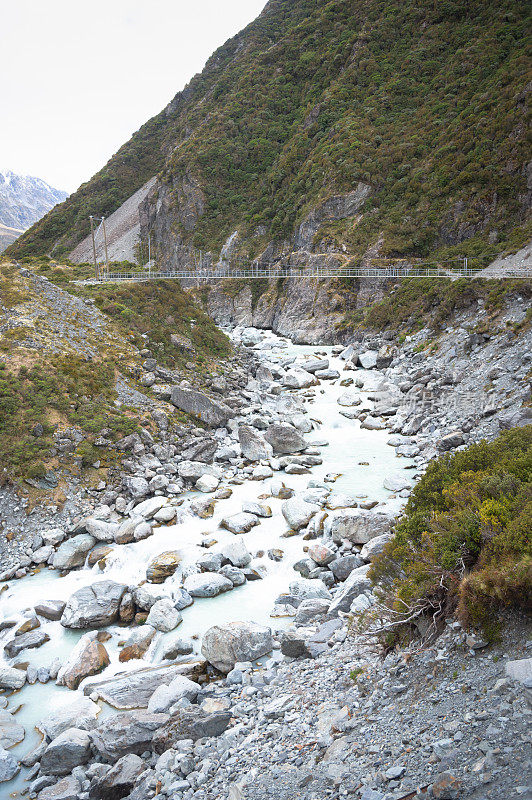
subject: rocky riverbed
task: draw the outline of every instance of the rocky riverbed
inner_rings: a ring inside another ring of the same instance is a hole
[[[465,317],[433,347],[427,330],[397,346],[381,336],[359,338],[346,347],[303,347],[255,329],[235,329],[237,344],[253,353],[247,382],[229,404],[224,379],[216,379],[207,394],[184,384],[171,388],[170,401],[208,426],[189,431],[187,446],[171,450],[134,436],[121,486],[100,492],[99,502],[35,531],[29,564],[13,566],[3,585],[0,684],[4,691],[1,731],[0,775],[8,788],[44,800],[79,798],[221,798],[362,797],[366,800],[413,797],[519,797],[526,792],[526,667],[505,664],[527,658],[525,625],[515,620],[499,650],[485,653],[483,641],[471,640],[451,621],[433,649],[406,651],[381,660],[374,642],[350,634],[348,619],[370,607],[375,599],[367,575],[370,562],[393,533],[394,522],[416,478],[434,455],[529,420],[530,333],[515,334],[506,324],[490,338],[470,333]],[[488,719],[484,738],[476,735]]]

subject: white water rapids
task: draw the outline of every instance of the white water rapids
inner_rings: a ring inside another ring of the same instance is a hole
[[[67,600],[75,590],[99,580],[109,579],[134,586],[145,580],[147,564],[157,555],[168,550],[177,550],[183,559],[181,567],[194,562],[208,551],[200,545],[207,531],[221,544],[235,535],[218,527],[221,518],[240,512],[245,501],[257,501],[258,495],[269,494],[269,481],[246,480],[240,486],[221,481],[232,489],[231,498],[216,502],[214,516],[206,520],[186,512],[181,523],[158,527],[148,539],[115,547],[102,572],[99,566],[75,570],[62,577],[54,570],[46,569],[9,584],[0,597],[0,619],[22,622],[32,613],[34,604],[46,600]],[[304,490],[310,480],[323,481],[328,474],[340,472],[340,477],[330,487],[359,498],[379,501],[379,510],[398,511],[404,501],[383,488],[383,481],[388,477],[402,472],[413,463],[407,459],[396,457],[394,448],[388,445],[389,431],[362,430],[358,421],[347,419],[336,401],[344,390],[339,381],[322,380],[320,386],[292,392],[304,400],[305,410],[315,423],[315,430],[305,435],[309,442],[318,440],[329,442],[319,450],[324,463],[312,468],[311,474],[287,475],[275,472],[273,480],[280,479],[296,492]],[[242,536],[251,555],[264,550],[264,557],[254,557],[251,566],[264,573],[263,579],[247,583],[213,599],[196,599],[193,605],[183,611],[183,623],[170,636],[192,637],[199,652],[202,634],[213,624],[237,620],[251,620],[277,628],[285,627],[290,620],[269,617],[275,600],[300,575],[293,570],[293,564],[305,556],[303,548],[306,543],[300,535],[283,538],[288,528],[281,511],[282,499],[268,498],[265,502],[272,508],[272,518],[261,519],[259,525]],[[39,740],[34,724],[60,705],[71,701],[75,694],[51,681],[46,684],[27,685],[9,698],[9,710],[19,708],[15,719],[26,728],[26,739],[12,751],[19,757],[29,751]],[[49,634],[51,640],[39,648],[25,651],[13,661],[48,667],[57,656],[64,661],[84,631],[77,632],[63,628],[60,623],[41,619],[41,629]],[[118,642],[128,637],[128,629],[111,625],[108,630],[112,637],[106,644],[112,663],[104,672],[83,682],[77,692],[82,692],[84,683],[105,679],[117,673],[159,663],[165,634],[158,634],[143,659],[120,663]],[[350,372],[341,372],[345,363],[331,354],[331,347],[296,346],[270,333],[265,333],[262,341],[272,344],[271,349],[257,350],[267,361],[281,361],[292,355],[298,358],[318,352],[328,355],[331,368],[340,370],[342,378],[352,376]],[[180,570],[156,589],[170,593],[182,583]],[[3,645],[13,637],[13,629],[0,632],[0,659],[4,656]],[[280,548],[284,554],[282,561],[274,562],[265,555],[270,548]],[[10,791],[21,789],[25,785],[21,774],[8,785]],[[198,492],[187,492],[182,508],[185,512],[191,500],[203,495]],[[371,407],[366,390],[360,390],[363,406]],[[379,374],[358,372],[374,382]],[[406,474],[413,477],[411,468]]]

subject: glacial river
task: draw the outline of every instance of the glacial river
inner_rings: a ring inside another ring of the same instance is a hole
[[[349,419],[339,412],[347,410],[336,402],[344,389],[339,380],[324,380],[313,389],[285,390],[300,399],[315,428],[305,435],[309,443],[316,442],[323,463],[312,468],[311,474],[287,475],[281,471],[265,481],[246,480],[240,485],[230,484],[231,468],[221,485],[232,488],[232,497],[216,502],[214,515],[207,520],[186,512],[190,502],[198,497],[207,497],[197,492],[187,492],[181,508],[184,512],[181,523],[160,526],[149,539],[115,547],[102,572],[99,566],[72,571],[62,578],[55,570],[44,569],[19,581],[12,581],[0,596],[0,618],[21,623],[39,601],[66,599],[80,587],[105,578],[135,586],[145,579],[146,567],[155,556],[167,550],[177,550],[182,558],[181,566],[191,564],[207,552],[201,544],[207,532],[220,544],[234,538],[233,534],[218,527],[222,518],[240,512],[245,501],[257,501],[259,495],[268,494],[270,480],[281,480],[296,492],[305,490],[310,480],[320,482],[334,474],[340,475],[329,487],[353,495],[358,499],[379,501],[379,509],[397,512],[405,501],[383,488],[383,481],[392,475],[403,474],[413,479],[412,461],[396,457],[394,448],[386,444],[391,434],[386,430],[363,430],[357,420]],[[117,673],[159,663],[165,636],[193,637],[198,653],[203,633],[214,624],[236,620],[252,620],[278,629],[286,626],[291,620],[270,617],[276,598],[288,589],[290,582],[301,577],[293,569],[293,564],[305,555],[303,549],[306,543],[300,534],[284,538],[288,527],[281,513],[282,499],[268,498],[265,502],[272,509],[272,517],[261,519],[259,525],[242,536],[251,555],[264,550],[264,556],[254,558],[250,566],[261,571],[264,579],[250,582],[212,599],[196,599],[193,605],[183,611],[183,622],[173,634],[158,634],[143,659],[120,663],[118,642],[128,637],[124,627],[110,626],[111,639],[105,644],[112,663],[100,676],[88,678],[87,682],[108,678]],[[26,728],[26,738],[12,751],[20,757],[41,740],[34,726],[37,722],[62,704],[73,701],[74,692],[52,682],[28,685],[7,699],[9,711],[17,709],[16,720]],[[331,368],[339,371],[342,378],[363,376],[368,384],[360,392],[362,403],[358,408],[371,408],[367,390],[381,378],[374,372],[342,372],[345,362],[332,354],[332,348],[295,345],[270,333],[265,332],[257,350],[266,361],[281,363],[292,357],[299,361],[318,352],[327,356]],[[15,661],[26,661],[36,667],[49,666],[55,657],[65,660],[84,631],[76,632],[63,628],[60,623],[41,620],[41,628],[49,634],[51,640],[39,648],[25,651]],[[180,570],[157,588],[170,593],[182,583]],[[9,784],[2,785],[17,793],[25,786],[23,771]],[[284,555],[280,563],[269,560],[267,550],[280,548]],[[0,658],[5,642],[13,638],[13,630],[0,632]],[[102,708],[103,716],[112,711]]]

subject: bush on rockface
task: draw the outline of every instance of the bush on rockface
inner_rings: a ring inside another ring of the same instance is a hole
[[[492,442],[482,441],[454,454],[445,454],[430,464],[425,474],[414,489],[396,531],[396,535],[373,565],[369,575],[377,587],[385,628],[390,631],[430,613],[436,620],[454,609],[464,625],[479,624],[489,628],[501,607],[512,607],[532,611],[532,426],[505,432]]]

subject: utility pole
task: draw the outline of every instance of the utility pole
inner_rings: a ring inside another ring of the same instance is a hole
[[[108,253],[107,238],[106,234],[105,217],[102,217],[103,230],[104,236],[105,255],[106,269],[107,273],[109,273],[109,264]]]
[[[151,235],[149,232],[148,237],[148,274],[151,279]]]
[[[98,273],[98,269],[96,255],[96,251],[94,233],[94,226],[93,217],[94,216],[90,215],[90,220],[91,232],[92,242],[93,256],[95,272],[95,277],[97,278],[99,277]]]

